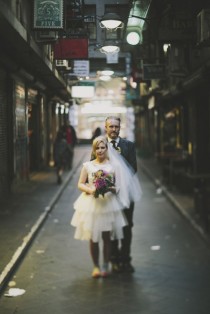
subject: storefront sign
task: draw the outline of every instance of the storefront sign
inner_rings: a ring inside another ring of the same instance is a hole
[[[77,86],[94,86],[95,88],[95,82],[93,81],[89,81],[81,80],[83,81],[79,81],[77,84]]]
[[[84,77],[89,76],[89,60],[74,60],[74,64],[73,71],[76,76]]]
[[[88,58],[88,40],[87,38],[81,39],[77,39],[61,38],[55,43],[54,48],[54,58],[57,59],[84,59]]]
[[[90,98],[94,97],[95,91],[95,90],[94,86],[72,86],[71,90],[71,94],[72,98]]]
[[[62,29],[63,27],[63,0],[34,0],[34,28],[37,29]]]
[[[118,53],[114,53],[112,54],[107,54],[106,56],[106,60],[107,64],[117,64],[119,59],[119,54]]]

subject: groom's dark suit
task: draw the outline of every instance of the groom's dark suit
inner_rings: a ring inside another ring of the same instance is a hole
[[[132,233],[133,221],[133,216],[134,204],[132,201],[129,208],[125,208],[124,211],[126,217],[128,222],[128,224],[123,230],[124,234],[124,238],[121,242],[121,246],[119,249],[119,241],[113,241],[112,244],[111,259],[112,263],[121,264],[125,269],[126,271],[126,265],[129,265],[131,260],[130,252],[131,250]],[[135,144],[132,142],[128,140],[119,137],[119,141],[117,145],[120,149],[121,154],[126,160],[130,165],[134,171],[135,172],[137,172],[137,166],[136,153]]]
[[[125,158],[130,165],[134,171],[135,173],[137,170],[137,166],[136,153],[135,144],[132,142],[128,140],[121,138],[119,138],[119,144],[118,142],[117,147],[120,147],[121,151],[121,155]]]

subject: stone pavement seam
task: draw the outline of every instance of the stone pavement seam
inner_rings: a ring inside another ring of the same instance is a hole
[[[15,269],[15,268],[35,238],[38,232],[48,217],[49,214],[58,200],[61,196],[67,185],[76,171],[82,160],[83,160],[84,156],[82,154],[82,156],[78,161],[77,159],[77,163],[74,168],[70,172],[65,179],[65,180],[57,192],[43,212],[36,221],[31,228],[30,232],[25,236],[22,243],[17,249],[13,255],[11,259],[4,269],[0,275],[0,295],[7,282],[7,281],[11,276],[11,275]]]

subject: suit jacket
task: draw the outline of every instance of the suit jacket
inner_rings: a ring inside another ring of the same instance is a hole
[[[137,164],[136,153],[135,144],[127,139],[119,138],[119,142],[117,146],[120,147],[121,153],[121,154],[126,160],[128,162],[135,172],[137,172]]]

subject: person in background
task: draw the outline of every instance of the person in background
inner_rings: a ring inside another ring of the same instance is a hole
[[[100,127],[97,127],[94,131],[92,137],[91,141],[92,139],[92,141],[97,137],[103,134],[102,133],[102,132]]]
[[[58,185],[62,183],[62,177],[63,171],[65,167],[66,159],[66,153],[68,149],[67,141],[66,140],[65,135],[62,130],[57,131],[57,135],[54,143],[53,152],[54,161],[56,169],[57,181]]]
[[[76,132],[73,126],[71,124],[70,126],[69,120],[62,128],[62,129],[65,134],[66,139],[68,147],[67,154],[67,166],[69,170],[72,169],[72,166],[74,154],[74,148],[77,142],[77,137]]]
[[[131,255],[132,229],[133,225],[133,219],[134,203],[132,200],[129,207],[124,209],[124,213],[128,223],[123,230],[124,234],[124,238],[120,241],[112,241],[111,257],[112,267],[113,272],[126,272],[131,273],[135,271],[134,267],[131,263],[132,258]],[[119,136],[120,130],[120,125],[121,121],[119,117],[111,116],[106,118],[105,124],[105,128],[107,136],[108,142],[124,157],[135,173],[137,172],[137,165],[135,144],[128,140],[124,139]]]

